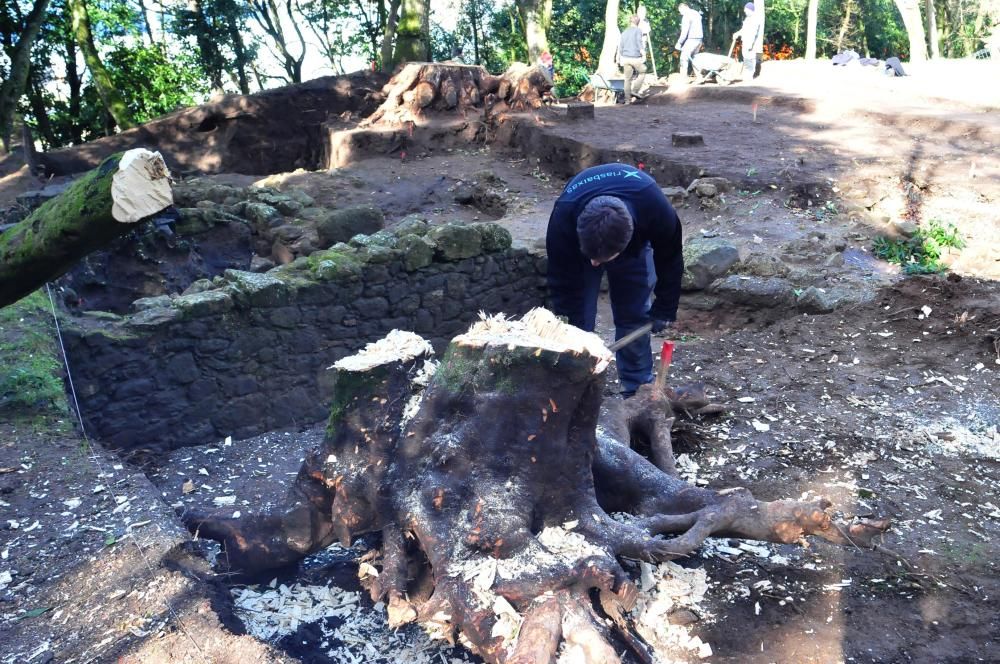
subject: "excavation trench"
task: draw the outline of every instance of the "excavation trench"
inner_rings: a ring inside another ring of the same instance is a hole
[[[524,183],[512,183],[492,170],[465,171],[470,144],[485,160],[502,161],[525,154],[540,181],[565,179],[578,170],[607,160],[643,164],[663,186],[686,186],[704,171],[686,162],[639,151],[594,149],[512,118],[489,133],[485,125],[455,121],[391,130],[358,128],[330,131],[326,183],[309,185],[310,173],[293,173],[255,186],[229,178],[191,180],[178,186],[178,214],[169,226],[147,229],[90,258],[60,281],[66,343],[87,430],[131,461],[141,462],[197,534],[223,539],[225,531],[187,508],[226,510],[230,520],[277,508],[307,452],[325,440],[322,428],[337,390],[329,366],[397,328],[422,333],[439,353],[483,311],[519,315],[544,303],[545,258],[522,233],[512,238],[505,221],[517,232]],[[291,565],[234,579],[234,610],[254,636],[274,642],[303,661],[373,661],[372,643],[387,662],[414,654],[477,661],[468,652],[431,645],[415,624],[390,634],[381,611],[387,604],[395,627],[400,593],[379,596],[351,580],[365,551],[386,551],[397,545],[374,530],[353,549],[327,548],[325,537],[309,544],[320,553],[286,558]],[[559,599],[564,626],[579,623],[586,633],[589,616],[614,616],[614,603],[600,593],[628,592],[625,577],[687,578],[682,568],[646,568],[627,562],[620,578],[612,555],[593,580],[595,592]],[[793,301],[734,303],[722,292],[697,302],[688,330],[705,335],[729,327],[763,326],[800,312]],[[629,558],[666,558],[665,550],[652,555],[626,526],[606,524],[599,541]],[[489,661],[504,661],[496,643],[479,631],[490,626],[469,604],[462,628],[449,636],[463,635]],[[590,637],[584,647],[632,651],[625,661],[649,658],[631,629]],[[531,517],[530,535],[573,520],[579,505],[554,515]],[[634,432],[623,439],[654,458],[661,430]],[[384,168],[390,160],[410,170],[435,164],[434,175],[417,184]],[[698,448],[697,429],[686,429],[678,438],[680,452]],[[682,517],[649,515],[661,527],[677,529]],[[219,557],[220,570],[234,565],[232,542]],[[613,368],[595,391],[615,393]],[[603,509],[635,512],[635,506],[610,500]],[[406,547],[419,571],[425,547]],[[695,577],[689,580],[691,607],[701,592]],[[298,606],[291,615],[270,610],[275,605]],[[465,590],[456,586],[451,602],[459,604]],[[491,546],[501,553],[505,538],[497,535]],[[539,613],[531,629],[547,625]],[[407,594],[424,591],[402,584]]]

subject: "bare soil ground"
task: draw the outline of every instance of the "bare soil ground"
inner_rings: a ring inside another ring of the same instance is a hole
[[[558,138],[637,161],[650,154],[732,179],[736,189],[710,202],[691,195],[679,209],[687,236],[719,236],[738,246],[742,259],[779,258],[801,285],[878,290],[874,301],[808,316],[791,307],[707,306],[703,294],[685,295],[674,335],[679,344],[669,378],[673,384],[702,380],[731,411],[721,418],[691,422],[677,443],[689,479],[714,487],[747,486],[761,499],[824,494],[848,512],[892,517],[894,526],[877,552],[810,544],[807,548],[714,540],[684,566],[703,566],[711,579],[710,593],[690,628],[715,651],[709,662],[997,662],[1000,606],[996,542],[1000,534],[1000,232],[996,209],[1000,186],[998,106],[987,86],[961,88],[944,69],[905,79],[881,79],[790,63],[765,63],[763,78],[751,87],[676,89],[644,106],[598,109],[594,121],[556,122],[541,114],[548,141],[523,154],[481,148],[375,156],[331,173],[299,171],[267,177],[263,185],[301,188],[327,206],[370,201],[384,208],[391,223],[415,211],[443,221],[488,218],[482,210],[455,202],[453,191],[475,173],[492,172],[504,202],[502,221],[524,245],[537,246],[562,182],[560,165],[545,161]],[[232,497],[234,510],[253,510],[277,499],[320,430],[276,432],[255,439],[177,451],[142,471],[46,422],[25,423],[5,415],[0,432],[0,638],[6,647],[0,662],[109,661],[367,661],[364,645],[347,647],[342,622],[304,623],[273,647],[243,635],[226,593],[211,581],[170,509]],[[871,239],[895,221],[953,221],[970,245],[950,258],[954,276],[906,278],[869,257]],[[353,593],[351,551],[332,562],[279,574],[282,583],[328,583]],[[352,636],[379,644],[387,661],[428,655],[417,634],[392,642],[376,624]],[[39,184],[9,158],[0,164],[0,208]],[[697,130],[705,136],[705,148],[673,148],[671,133]],[[604,302],[597,331],[611,339],[610,313]],[[262,178],[216,174],[218,180],[245,186]],[[443,661],[467,657],[448,650]]]

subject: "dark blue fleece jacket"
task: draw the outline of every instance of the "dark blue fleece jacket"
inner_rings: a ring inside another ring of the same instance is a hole
[[[549,220],[546,243],[548,256],[548,279],[550,295],[555,314],[568,316],[570,324],[583,327],[583,270],[592,269],[590,261],[581,251],[576,225],[579,214],[591,199],[600,195],[610,195],[623,200],[631,213],[634,223],[633,238],[621,253],[621,257],[637,257],[647,242],[651,245],[657,280],[654,301],[649,314],[652,319],[674,321],[676,317],[683,269],[682,238],[681,224],[675,211],[655,181],[644,172],[632,166],[617,163],[597,166],[582,171],[569,182],[555,204]]]

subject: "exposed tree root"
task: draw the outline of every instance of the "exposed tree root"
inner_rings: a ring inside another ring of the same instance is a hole
[[[346,544],[363,533],[381,532],[382,549],[364,561],[360,572],[373,600],[386,602],[393,627],[415,620],[437,636],[463,644],[490,662],[554,662],[558,653],[572,661],[603,663],[620,661],[611,643],[613,630],[643,661],[652,661],[651,649],[630,625],[626,612],[635,604],[636,588],[619,562],[621,558],[660,561],[690,554],[711,534],[790,543],[812,534],[840,544],[868,545],[888,522],[865,522],[838,527],[827,512],[828,502],[758,501],[744,488],[716,491],[694,487],[672,475],[668,414],[681,399],[640,399],[628,408],[624,422],[598,424],[608,353],[597,338],[561,323],[545,310],[535,310],[520,321],[486,319],[453,341],[429,385],[416,402],[429,347],[418,338],[386,340],[338,363],[328,434],[322,447],[308,456],[283,510],[236,520],[205,514],[188,514],[189,526],[223,542],[231,568],[252,572],[291,562],[336,540]],[[638,427],[652,434],[662,470],[628,446]]]
[[[550,94],[551,83],[541,69],[516,62],[501,76],[493,76],[480,66],[443,63],[409,63],[385,87],[386,100],[361,126],[400,125],[410,122],[424,122],[432,115],[450,115],[462,117],[485,115],[498,116],[508,112],[520,112],[539,108]]]

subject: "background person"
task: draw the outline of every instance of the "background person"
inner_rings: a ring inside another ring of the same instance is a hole
[[[631,104],[633,99],[632,82],[635,77],[645,74],[646,70],[645,64],[644,37],[639,27],[639,18],[636,14],[629,19],[629,26],[621,35],[617,54],[619,63],[624,71],[624,88],[625,104]]]
[[[570,324],[587,331],[595,329],[597,301],[603,273],[607,272],[617,340],[651,320],[654,334],[661,332],[676,319],[683,268],[681,224],[675,211],[656,182],[643,171],[619,162],[587,168],[571,180],[555,203],[547,228],[548,284],[552,310],[558,315],[566,316]],[[623,397],[630,397],[640,385],[653,381],[653,362],[649,334],[620,349],[616,356]],[[651,293],[656,295],[650,307]]]
[[[742,42],[742,49],[745,72],[749,72],[750,78],[758,78],[760,69],[761,55],[763,48],[764,26],[764,11],[756,11],[754,2],[749,2],[744,5],[745,17],[740,30],[733,34],[733,39],[740,38]]]
[[[701,49],[703,41],[702,15],[683,2],[678,5],[678,10],[682,16],[681,32],[674,48],[680,52],[680,73],[684,76],[688,76],[689,63],[693,71],[692,57]]]

